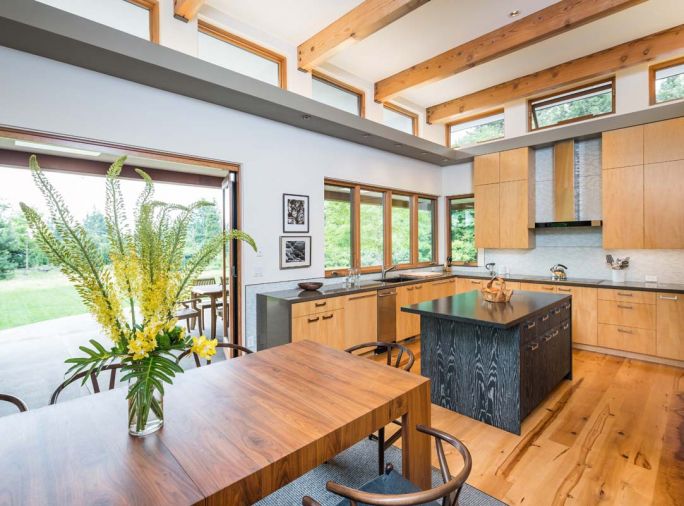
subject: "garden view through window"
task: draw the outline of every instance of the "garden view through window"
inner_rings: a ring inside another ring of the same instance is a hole
[[[504,129],[504,115],[503,110],[474,118],[461,120],[447,125],[449,141],[449,147],[453,148],[457,148],[503,138],[505,134]]]
[[[607,114],[614,113],[614,80],[611,79],[579,88],[536,99],[529,101],[530,123],[531,130],[579,121]]]
[[[404,193],[395,193],[389,189],[366,187],[357,184],[334,181],[325,181],[324,220],[324,244],[325,268],[328,275],[342,275],[345,270],[351,267],[359,267],[368,272],[379,271],[382,266],[396,264],[408,267],[433,263],[436,256],[436,197]]]
[[[684,61],[678,60],[679,63],[666,64],[665,66],[654,66],[652,69],[652,78],[653,95],[652,99],[654,103],[661,103],[684,98]]]
[[[477,259],[478,252],[475,246],[475,222],[474,199],[472,196],[448,198],[448,218],[449,222],[448,227],[449,235],[447,248],[448,248],[447,256],[451,257],[451,263],[457,265],[477,265]]]

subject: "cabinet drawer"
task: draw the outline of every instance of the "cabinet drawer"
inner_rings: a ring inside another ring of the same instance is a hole
[[[292,305],[292,317],[295,318],[318,313],[339,309],[343,307],[343,297],[333,297],[324,299],[298,303]]]
[[[604,324],[618,325],[645,329],[654,330],[656,325],[656,311],[654,305],[614,301],[598,300],[598,322]]]
[[[600,323],[598,327],[598,345],[603,347],[651,355],[656,355],[656,340],[655,331],[633,327]]]
[[[653,292],[628,290],[612,289],[598,289],[598,299],[601,300],[613,301],[630,302],[644,304],[656,304],[656,294]]]
[[[521,290],[525,291],[537,291],[553,293],[557,293],[557,287],[553,285],[548,284],[534,283],[530,283],[522,282],[521,285]]]

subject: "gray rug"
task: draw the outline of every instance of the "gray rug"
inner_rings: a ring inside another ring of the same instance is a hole
[[[358,488],[375,477],[377,472],[377,451],[376,442],[365,439],[340,454],[326,463],[314,469],[255,504],[257,506],[301,506],[302,496],[309,495],[315,499],[324,506],[335,505],[342,499],[326,491],[325,487],[326,482],[331,480],[354,488]],[[475,488],[465,484],[459,498],[459,506],[506,506],[504,503],[486,494]],[[401,472],[401,450],[396,447],[390,447],[386,453],[386,462],[391,462],[396,470]],[[432,470],[432,480],[433,486],[441,484],[442,480],[437,469]]]

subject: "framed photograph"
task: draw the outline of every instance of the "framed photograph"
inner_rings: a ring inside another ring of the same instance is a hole
[[[311,236],[280,236],[280,269],[303,268],[311,266]]]
[[[289,194],[283,194],[283,233],[309,233],[309,196]]]

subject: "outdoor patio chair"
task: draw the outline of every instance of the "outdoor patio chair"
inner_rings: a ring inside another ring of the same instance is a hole
[[[180,321],[185,321],[189,333],[194,328],[196,320],[198,322],[199,332],[201,334],[203,333],[204,325],[203,313],[199,306],[201,303],[201,298],[194,298],[178,302],[174,317]]]

